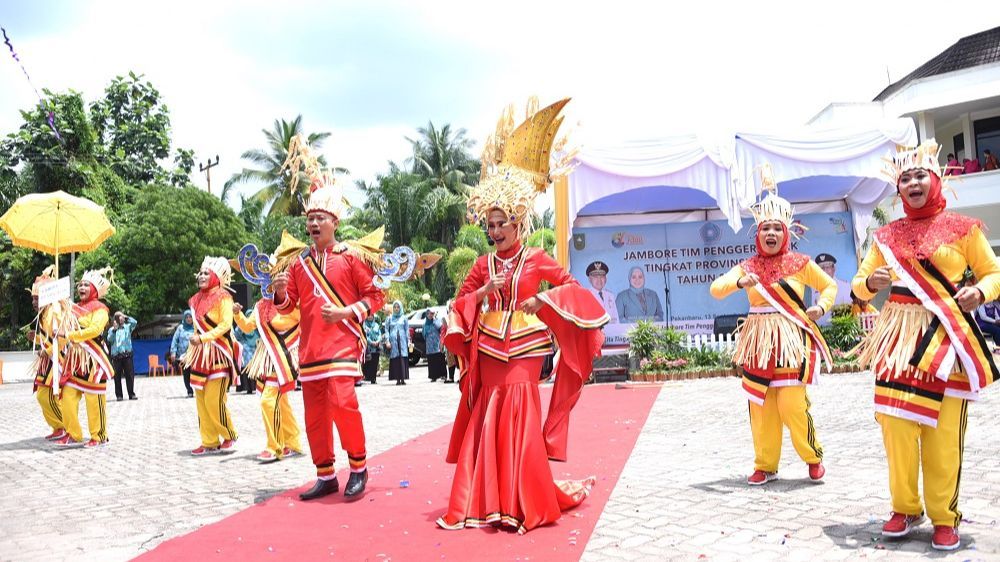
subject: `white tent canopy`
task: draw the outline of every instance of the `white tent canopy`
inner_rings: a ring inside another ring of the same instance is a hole
[[[918,139],[911,119],[897,119],[866,128],[859,127],[832,129],[805,128],[781,134],[739,133],[712,139],[689,135],[620,143],[606,147],[583,147],[576,158],[577,168],[569,178],[568,201],[568,224],[572,226],[577,218],[607,215],[656,213],[705,209],[720,209],[735,232],[742,228],[741,212],[756,200],[757,193],[754,170],[763,163],[771,163],[780,194],[793,203],[832,201],[845,201],[853,216],[856,241],[864,240],[875,206],[895,188],[882,173],[885,157],[893,153],[898,145],[913,146]]]

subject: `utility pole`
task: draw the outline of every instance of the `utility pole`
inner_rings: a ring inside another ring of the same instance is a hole
[[[215,166],[219,164],[219,157],[220,156],[216,155],[214,164],[209,157],[208,161],[204,164],[199,164],[199,171],[205,172],[206,174],[208,189],[208,193],[211,194],[211,188],[210,169]]]

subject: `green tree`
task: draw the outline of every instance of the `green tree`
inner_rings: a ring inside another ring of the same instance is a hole
[[[214,196],[193,187],[180,188],[151,184],[139,194],[130,213],[130,219],[106,244],[109,264],[116,268],[116,277],[130,300],[132,313],[140,321],[147,320],[155,314],[180,311],[185,305],[187,298],[197,290],[193,277],[205,256],[235,257],[240,247],[248,242],[261,242],[254,235],[250,234],[234,212]],[[95,257],[80,257],[83,265]]]
[[[484,255],[490,250],[487,237],[485,231],[477,224],[466,224],[460,228],[454,242],[454,246],[464,246],[472,249],[476,251],[478,255]]]
[[[15,169],[24,164],[32,181],[31,192],[47,192],[62,190],[75,195],[87,196],[88,176],[97,163],[96,159],[100,151],[97,136],[90,124],[82,97],[79,93],[71,90],[62,94],[56,94],[44,89],[46,101],[29,110],[20,112],[23,121],[17,132],[8,134],[0,147],[0,159],[5,161],[8,168]],[[49,122],[50,116],[59,135],[51,128]]]
[[[366,194],[367,200],[359,212],[361,221],[370,225],[386,224],[386,237],[391,246],[401,246],[421,236],[448,246],[461,222],[457,217],[464,214],[464,199],[416,175],[405,171],[395,164],[390,163],[390,171],[385,175],[379,176],[375,183],[358,182],[357,187]]]
[[[554,256],[556,241],[556,237],[554,231],[548,228],[541,228],[531,233],[526,240],[526,246],[542,248],[547,253],[551,256]]]
[[[466,137],[466,130],[461,128],[453,131],[449,123],[439,129],[434,126],[433,122],[429,122],[427,127],[419,127],[417,131],[421,137],[414,139],[407,138],[412,147],[412,173],[429,181],[437,187],[446,188],[452,194],[464,196],[469,188],[477,182],[481,163],[469,153],[474,143]]]
[[[104,97],[90,105],[90,118],[94,131],[104,149],[107,162],[115,172],[129,184],[138,186],[157,180],[165,180],[170,174],[160,166],[159,161],[168,157],[170,149],[170,123],[169,110],[162,100],[159,91],[148,81],[144,81],[142,76],[130,71],[127,76],[116,76],[105,90]]]
[[[282,171],[282,167],[287,158],[289,144],[293,136],[303,133],[302,116],[298,116],[290,122],[281,119],[275,120],[272,130],[262,130],[267,144],[266,149],[252,149],[244,152],[240,157],[254,164],[257,168],[245,168],[226,181],[221,196],[223,201],[227,200],[235,187],[245,184],[257,185],[258,189],[250,198],[263,204],[269,215],[279,214],[290,215],[301,214],[304,210],[298,198],[308,199],[310,183],[308,178],[301,174],[294,189],[290,189],[291,179],[290,169]],[[327,132],[304,134],[308,146],[316,149],[320,148],[324,140],[331,135]],[[346,169],[334,168],[335,173],[346,173]],[[325,158],[320,157],[320,162],[326,166]]]
[[[474,249],[463,247],[459,247],[452,250],[448,257],[446,267],[447,272],[453,284],[456,288],[460,287],[479,256]]]

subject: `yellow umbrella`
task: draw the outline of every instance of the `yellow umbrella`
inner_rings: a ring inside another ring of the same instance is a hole
[[[24,247],[54,255],[56,259],[56,277],[58,277],[58,257],[60,253],[89,251],[97,248],[104,241],[115,233],[115,229],[110,223],[102,207],[90,200],[70,195],[62,191],[47,193],[31,194],[21,197],[0,218],[0,226],[8,235],[15,246]]]

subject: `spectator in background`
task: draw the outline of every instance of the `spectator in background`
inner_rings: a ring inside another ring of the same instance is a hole
[[[1000,163],[995,155],[991,153],[990,149],[985,149],[984,152],[985,163],[984,166],[984,171],[988,171],[995,170],[1000,168]]]
[[[445,380],[447,375],[445,360],[441,343],[441,336],[442,320],[436,317],[436,312],[432,309],[428,309],[426,313],[422,332],[425,340],[425,351],[427,356],[428,366],[428,374],[431,382],[436,382],[439,379]]]
[[[389,379],[396,381],[396,385],[405,385],[408,377],[409,330],[408,320],[403,312],[402,303],[397,300],[392,303],[392,313],[386,318],[385,325],[386,346],[388,350],[390,360]]]
[[[981,171],[979,162],[978,158],[974,159],[968,159],[968,158],[963,161],[964,174],[976,173]]]
[[[963,173],[964,169],[961,163],[957,159],[954,154],[950,153],[947,156],[947,160],[946,169],[943,175],[960,175]]]
[[[987,302],[981,305],[976,311],[976,319],[977,323],[984,334],[991,336],[995,344],[1000,344],[1000,339],[997,338],[1000,336],[1000,301],[995,300],[991,302]]]
[[[380,361],[380,349],[383,343],[383,337],[382,330],[375,314],[366,317],[363,327],[366,339],[365,359],[362,368],[364,379],[372,384],[376,384]]]
[[[256,383],[248,376],[247,367],[256,349],[259,338],[258,330],[253,330],[248,333],[237,327],[234,331],[237,340],[240,344],[240,357],[238,358],[240,375],[240,381],[236,388],[237,392],[243,391],[248,395],[254,394]]]
[[[189,368],[182,365],[180,359],[187,350],[190,343],[190,339],[194,334],[193,318],[190,310],[185,310],[182,321],[175,329],[172,339],[169,351],[169,360],[173,365],[175,370],[179,370],[183,376],[183,381],[187,391],[187,396],[190,398],[194,397],[194,393],[190,383],[190,378],[191,372]]]
[[[119,310],[114,316],[112,325],[107,334],[107,340],[110,347],[111,360],[114,372],[115,392],[117,401],[123,401],[122,378],[125,378],[129,400],[137,400],[134,390],[134,363],[132,341],[132,333],[137,323],[135,319],[126,315]]]
[[[447,376],[444,382],[447,383],[455,383],[455,372],[457,368],[457,357],[444,346],[442,346],[446,359]],[[452,299],[446,302],[446,309],[442,319],[442,327],[440,332],[442,339],[443,339],[448,330],[449,317],[452,310]]]

